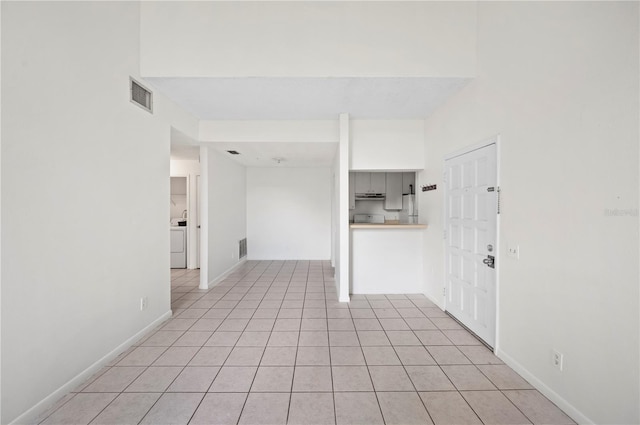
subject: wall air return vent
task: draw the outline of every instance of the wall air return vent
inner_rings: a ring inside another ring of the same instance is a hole
[[[151,113],[153,113],[152,102],[153,104],[153,96],[152,92],[140,84],[132,78],[130,78],[130,98],[131,102],[146,110]]]
[[[239,259],[240,259],[247,256],[247,239],[245,238],[239,241]]]

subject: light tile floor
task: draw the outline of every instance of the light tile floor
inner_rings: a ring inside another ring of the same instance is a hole
[[[172,270],[172,306],[175,316],[123,354],[43,416],[43,424],[326,424],[573,424],[572,420],[484,347],[476,339],[422,295],[355,295],[349,304],[337,302],[333,272],[327,261],[249,261],[217,286],[207,291],[198,290],[199,271]]]

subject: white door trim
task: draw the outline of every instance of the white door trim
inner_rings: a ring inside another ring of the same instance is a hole
[[[500,133],[482,141],[465,147],[445,155],[444,157],[444,161],[466,154],[493,144],[495,144],[497,149],[497,155],[498,159],[497,164],[498,172],[499,169]],[[498,176],[499,179],[499,173]]]
[[[191,203],[191,178],[189,173],[183,173],[171,174],[170,172],[170,178],[186,178],[186,199],[187,221],[186,239],[185,242],[186,258],[185,269],[191,269],[191,256],[193,255],[190,248],[192,238],[190,225],[191,223],[192,212],[190,207]]]
[[[496,260],[495,275],[495,335],[494,352],[497,353],[500,349],[500,290],[500,272],[502,260],[500,239],[501,241],[501,210],[496,217],[496,243],[495,256]],[[496,187],[500,189],[501,183],[501,134],[498,133],[490,137],[479,142],[466,146],[443,156],[443,164],[448,160],[483,148],[492,144],[496,145]],[[443,190],[442,224],[444,229],[446,222],[446,191]],[[444,295],[443,308],[446,312],[447,302],[447,297]],[[446,253],[446,241],[443,237],[442,251]],[[446,274],[446,255],[444,255],[443,264],[443,268]],[[498,193],[498,202],[500,202],[500,193]],[[444,286],[446,289],[446,282],[443,282]]]
[[[200,233],[201,227],[201,204],[201,176],[199,173],[195,175],[195,190],[194,194],[195,198],[195,220],[193,220],[195,228],[194,230],[195,238],[195,256],[194,263],[195,269],[199,269],[201,260],[200,255],[200,241],[201,237]]]

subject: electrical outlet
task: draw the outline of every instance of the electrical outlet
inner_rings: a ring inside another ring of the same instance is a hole
[[[553,350],[552,355],[552,365],[560,371],[564,370],[563,369],[563,354],[555,350]]]
[[[508,244],[507,247],[507,252],[508,256],[512,258],[519,259],[519,245],[513,244]]]
[[[140,300],[140,311],[143,311],[147,309],[148,305],[148,298],[146,297],[142,297]]]

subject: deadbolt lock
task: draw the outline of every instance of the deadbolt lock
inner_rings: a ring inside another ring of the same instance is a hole
[[[483,263],[489,267],[491,268],[495,268],[495,258],[494,256],[488,255],[486,259],[483,260]]]

